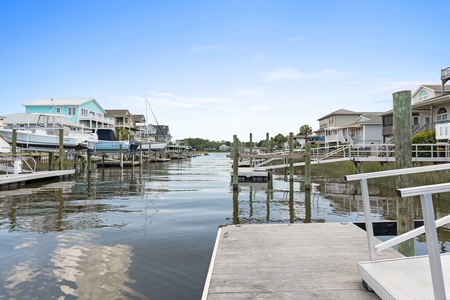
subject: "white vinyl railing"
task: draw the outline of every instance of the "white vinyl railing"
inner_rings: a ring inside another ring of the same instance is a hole
[[[422,234],[426,233],[427,246],[435,299],[446,299],[445,294],[445,290],[437,236],[436,228],[446,224],[450,222],[450,215],[439,219],[435,220],[434,210],[432,200],[432,194],[446,192],[450,192],[450,183],[414,187],[397,189],[397,196],[404,197],[420,196],[421,203],[424,222],[424,225],[420,227],[375,245],[375,243],[370,203],[367,180],[373,178],[377,178],[434,171],[450,170],[450,164],[436,165],[401,169],[360,174],[350,175],[345,176],[345,181],[353,181],[360,180],[362,195],[367,237],[368,242],[370,261],[377,261],[376,253]]]

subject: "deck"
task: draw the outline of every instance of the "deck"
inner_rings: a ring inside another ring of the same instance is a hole
[[[58,170],[56,171],[48,171],[34,172],[26,173],[12,174],[0,175],[0,187],[4,187],[10,185],[20,185],[30,181],[34,181],[45,180],[64,177],[69,176],[74,176],[75,170]]]
[[[244,225],[240,226],[230,225],[219,228],[208,274],[205,285],[202,300],[228,299],[380,299],[375,293],[369,292],[365,289],[358,271],[358,262],[367,261],[369,257],[366,236],[366,232],[351,223],[313,223],[309,224],[270,224]],[[386,249],[379,258],[398,258],[403,256],[393,249]]]
[[[432,279],[430,268],[429,257],[425,256],[411,257],[378,261],[372,261],[362,262],[358,264],[359,271],[362,277],[372,289],[376,291],[383,299],[399,299],[411,300],[415,299],[420,300],[435,299],[434,295]],[[446,270],[450,270],[450,254],[441,254],[442,269]],[[445,289],[450,292],[450,272],[444,272]]]

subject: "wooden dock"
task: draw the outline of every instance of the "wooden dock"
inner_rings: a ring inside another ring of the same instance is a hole
[[[52,179],[59,178],[69,177],[74,176],[75,170],[59,170],[55,171],[50,171],[32,172],[26,173],[10,174],[0,175],[0,188],[4,188],[10,186],[19,185],[23,185],[31,181],[35,181]]]
[[[228,299],[380,299],[376,294],[365,289],[358,271],[358,262],[369,260],[366,232],[351,223],[311,223],[309,224],[276,224],[230,225],[219,228],[217,238],[204,288],[202,299],[207,300]],[[380,258],[398,258],[403,256],[393,249],[388,249],[380,254]]]

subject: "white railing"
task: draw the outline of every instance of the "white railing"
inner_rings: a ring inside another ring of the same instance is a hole
[[[367,180],[373,178],[377,178],[434,171],[450,170],[450,164],[436,165],[401,169],[360,174],[350,175],[345,176],[345,181],[353,181],[360,180],[367,237],[370,261],[377,261],[376,253],[386,249],[424,233],[426,234],[427,244],[430,266],[432,274],[433,287],[435,295],[435,299],[445,299],[445,291],[443,281],[443,276],[437,237],[436,228],[444,225],[450,222],[450,215],[439,219],[435,220],[433,204],[432,203],[432,194],[446,192],[450,191],[450,183],[398,189],[397,193],[399,197],[403,197],[420,196],[423,214],[424,226],[417,228],[378,244],[375,243]]]

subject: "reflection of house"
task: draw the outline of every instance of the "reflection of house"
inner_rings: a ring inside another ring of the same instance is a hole
[[[44,113],[59,114],[71,121],[81,124],[89,128],[114,128],[114,119],[107,117],[105,111],[94,98],[52,98],[50,99],[43,99],[24,104],[23,105],[26,109],[26,113]]]
[[[380,112],[356,112],[344,109],[340,109],[323,117],[318,119],[320,128],[316,133],[316,135],[325,137],[324,138],[325,147],[336,146],[344,143],[353,145],[370,144],[378,144],[382,142],[382,126]]]
[[[135,123],[133,117],[133,116],[128,110],[124,109],[108,109],[106,110],[105,110],[108,117],[114,118],[116,127],[120,127],[124,128],[128,130],[135,131],[136,129]]]

